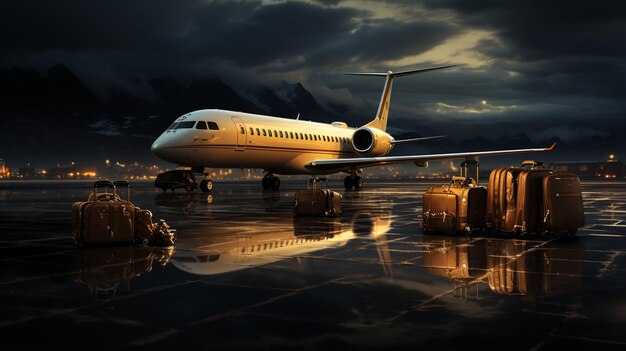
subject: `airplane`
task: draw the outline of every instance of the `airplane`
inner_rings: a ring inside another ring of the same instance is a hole
[[[396,144],[423,141],[443,136],[397,140],[386,132],[393,80],[400,77],[450,68],[455,66],[449,65],[398,72],[374,73],[348,73],[352,75],[387,77],[375,118],[367,124],[357,128],[350,127],[344,122],[323,123],[216,109],[196,110],[177,118],[154,142],[151,147],[153,154],[166,161],[191,168],[205,177],[200,183],[200,189],[207,193],[214,187],[209,175],[211,168],[246,168],[262,169],[266,173],[261,182],[264,190],[277,190],[280,186],[280,179],[275,175],[327,175],[343,172],[348,173],[344,180],[344,188],[359,190],[363,188],[362,168],[411,162],[420,167],[428,167],[428,161],[460,159],[474,160],[480,157],[515,154],[531,152],[550,151],[555,147],[505,150],[400,156],[387,156]]]

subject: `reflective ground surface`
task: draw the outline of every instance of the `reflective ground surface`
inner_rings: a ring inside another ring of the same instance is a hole
[[[344,192],[344,215],[334,220],[295,218],[292,211],[294,191],[306,183],[284,181],[280,192],[263,192],[256,182],[216,182],[212,195],[180,191],[163,193],[147,183],[134,185],[132,200],[138,206],[152,210],[156,219],[162,218],[178,230],[178,242],[174,249],[139,247],[75,248],[70,238],[72,202],[86,199],[90,183],[0,183],[0,334],[4,350],[56,346],[96,349],[154,348],[249,349],[407,349],[422,345],[446,349],[462,347],[510,349],[626,349],[626,183],[583,183],[587,226],[573,238],[507,238],[424,235],[420,229],[421,195],[431,183],[369,181],[364,192]],[[330,183],[333,188],[340,189],[340,183]]]

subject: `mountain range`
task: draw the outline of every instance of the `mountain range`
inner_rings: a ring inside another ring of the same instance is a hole
[[[86,86],[76,74],[62,64],[58,64],[43,72],[23,67],[0,68],[0,158],[4,158],[12,168],[28,163],[41,168],[72,161],[87,165],[98,165],[106,158],[128,162],[154,163],[159,161],[150,153],[150,144],[178,116],[193,110],[215,108],[293,118],[300,114],[300,118],[322,122],[330,122],[342,119],[337,112],[323,107],[301,83],[290,84],[284,81],[275,86],[259,86],[239,92],[214,74],[185,83],[173,78],[155,78],[144,81],[134,78],[129,79],[137,88],[134,94],[126,89],[112,88],[98,94]],[[463,140],[443,140],[397,146],[395,154],[427,153],[526,147],[538,144],[526,135],[494,137],[470,136]],[[558,159],[596,158],[598,154],[613,152],[616,147],[624,149],[625,143],[619,132],[603,137],[592,137],[582,143],[564,143],[557,138],[539,142],[539,145],[549,145],[554,141],[560,142]],[[445,124],[438,129],[421,124],[417,121],[414,129],[422,132],[408,131],[394,136],[398,139],[445,133]],[[548,156],[549,161],[557,158]]]

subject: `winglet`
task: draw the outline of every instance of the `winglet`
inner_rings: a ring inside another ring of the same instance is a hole
[[[543,149],[546,151],[552,151],[555,147],[557,143],[555,141],[550,147]]]

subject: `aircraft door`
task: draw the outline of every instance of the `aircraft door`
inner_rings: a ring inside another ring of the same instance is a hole
[[[244,151],[246,146],[247,140],[247,130],[246,130],[244,122],[238,117],[232,117],[232,119],[235,125],[237,138],[235,150],[238,151]]]

